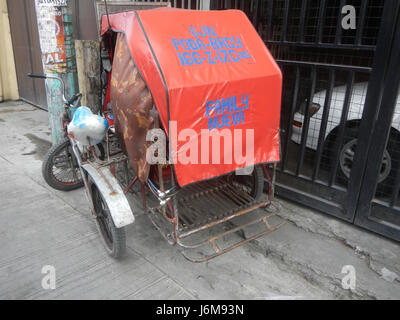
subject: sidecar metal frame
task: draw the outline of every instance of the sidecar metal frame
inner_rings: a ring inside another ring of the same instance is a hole
[[[170,244],[176,244],[182,248],[181,252],[185,258],[192,262],[205,262],[276,230],[285,224],[283,220],[273,225],[268,221],[275,215],[259,209],[273,206],[272,201],[273,179],[270,179],[265,165],[264,170],[267,176],[270,190],[267,199],[257,201],[249,195],[222,178],[196,183],[181,189],[165,204],[161,201],[159,206],[148,208],[148,215],[153,224]],[[226,245],[224,239],[247,228],[253,227],[261,224],[262,230],[247,237],[241,238],[232,244]],[[243,221],[237,221],[238,218],[256,213],[258,213],[257,217]],[[216,229],[224,224],[225,228],[214,233],[210,230]],[[168,217],[166,213],[167,207],[172,216]],[[275,175],[275,165],[273,165],[273,178]]]

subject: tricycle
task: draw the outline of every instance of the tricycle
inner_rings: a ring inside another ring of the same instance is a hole
[[[74,160],[68,166],[79,170],[79,180],[84,184],[89,203],[107,252],[114,258],[122,257],[126,247],[125,227],[133,223],[138,216],[145,214],[170,244],[179,246],[183,255],[192,262],[204,262],[278,229],[285,221],[271,223],[274,189],[276,165],[279,160],[279,118],[282,75],[279,68],[245,15],[239,10],[215,11],[163,9],[132,11],[103,16],[101,23],[101,56],[104,110],[101,115],[93,115],[87,107],[79,107],[67,125],[67,133]],[[243,237],[242,230],[250,231]]]

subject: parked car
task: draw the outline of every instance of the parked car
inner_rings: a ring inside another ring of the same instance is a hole
[[[345,180],[349,179],[357,144],[358,132],[362,117],[368,86],[368,82],[363,82],[354,84],[351,97],[344,138],[340,145],[338,174]],[[394,154],[396,147],[396,142],[400,142],[400,95],[397,100],[390,136],[389,142],[384,153],[381,170],[378,181],[378,189],[386,193],[390,191],[381,188],[391,185],[394,179],[396,169],[400,160],[398,155],[394,159]],[[328,161],[332,160],[334,147],[339,143],[338,138],[339,127],[346,93],[346,85],[333,88],[329,113],[324,141],[324,151],[328,158]],[[317,150],[327,90],[316,93],[313,97],[310,113],[310,123],[305,146],[313,150]],[[294,114],[292,141],[300,145],[301,141],[305,110],[307,105],[307,101],[303,101],[298,111]]]

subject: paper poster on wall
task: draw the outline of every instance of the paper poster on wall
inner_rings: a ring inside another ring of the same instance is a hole
[[[37,3],[40,6],[67,6],[67,0],[38,0]]]
[[[63,20],[62,7],[67,2],[60,0],[55,0],[51,1],[43,0],[36,0],[36,9],[40,42],[42,54],[42,60],[45,73],[62,73],[66,72],[66,59]]]

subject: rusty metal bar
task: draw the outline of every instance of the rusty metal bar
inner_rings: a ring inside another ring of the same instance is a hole
[[[270,228],[263,232],[255,235],[249,238],[239,242],[235,244],[212,255],[210,255],[200,259],[193,259],[186,255],[185,252],[181,252],[184,257],[188,260],[195,263],[199,263],[208,261],[214,258],[233,250],[234,249],[239,247],[256,239],[273,232],[280,228],[281,227],[286,223],[286,221],[275,227]]]
[[[263,202],[250,207],[246,209],[240,211],[230,216],[222,218],[222,219],[206,224],[198,228],[190,230],[181,234],[179,238],[185,238],[199,232],[215,226],[224,222],[231,220],[236,217],[240,216],[249,212],[268,205],[270,202],[269,200],[264,202]]]
[[[276,214],[269,214],[271,215],[266,215],[257,219],[251,221],[247,223],[233,228],[214,236],[206,239],[202,241],[195,244],[189,245],[187,245],[179,241],[178,240],[177,244],[186,249],[194,249],[217,240],[220,238],[240,230],[244,228],[261,222],[265,219],[267,219],[275,215]]]
[[[129,191],[137,181],[138,180],[138,176],[136,176],[125,190],[124,193],[125,194],[127,194]]]
[[[145,184],[143,183],[141,183],[141,187],[142,201],[144,210],[146,210],[146,199],[145,188]]]

